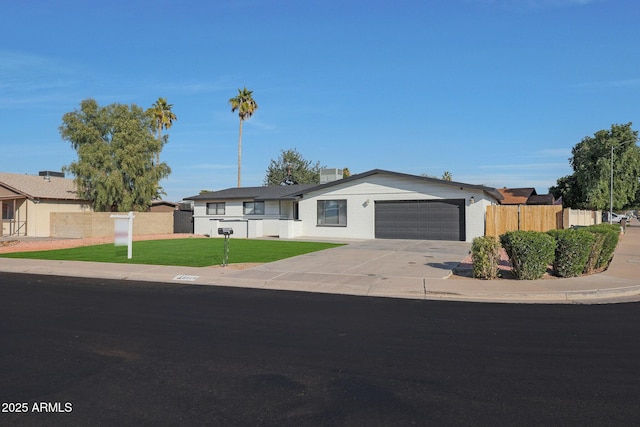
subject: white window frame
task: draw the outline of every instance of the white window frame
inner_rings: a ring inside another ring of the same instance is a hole
[[[317,200],[317,226],[340,227],[347,227],[347,199],[338,199],[336,200]],[[332,215],[327,216],[328,211]]]
[[[226,210],[226,206],[225,202],[210,202],[206,203],[206,209],[207,215],[225,215]],[[214,204],[215,206],[215,211],[211,212],[211,206],[212,208]]]
[[[265,202],[263,201],[253,201],[249,202],[243,202],[243,214],[246,215],[264,215],[265,213]],[[257,207],[258,207],[261,206],[261,212],[257,212],[256,206]]]
[[[2,206],[2,220],[14,220],[15,218],[15,201],[11,201],[11,203],[8,202],[10,201],[3,201]]]

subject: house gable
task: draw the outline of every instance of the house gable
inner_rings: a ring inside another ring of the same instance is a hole
[[[434,179],[424,179],[410,175],[376,171],[376,173],[361,174],[350,178],[315,187],[304,194],[299,202],[299,209],[303,235],[333,238],[362,238],[367,239],[376,237],[376,203],[394,203],[419,202],[421,207],[426,208],[428,202],[437,202],[460,207],[462,211],[459,223],[465,229],[459,234],[464,241],[484,234],[484,212],[487,205],[497,203],[496,191],[483,186],[477,186]],[[326,201],[341,202],[346,200],[346,223],[327,227],[318,217]]]
[[[6,187],[0,183],[0,200],[3,199],[13,199],[22,197],[26,197],[25,195],[21,194],[18,192]]]
[[[499,191],[494,188],[481,185],[477,185],[445,180],[434,178],[407,174],[379,169],[375,169],[373,170],[353,175],[349,177],[312,187],[306,190],[306,192],[312,192],[317,190],[331,187],[336,185],[340,185],[372,176],[388,176],[407,179],[413,181],[433,184],[437,184],[455,188],[455,187],[482,191],[488,194],[488,196],[497,200],[502,200],[503,196]]]

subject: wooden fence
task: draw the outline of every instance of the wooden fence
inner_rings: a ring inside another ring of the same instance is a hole
[[[525,230],[545,232],[554,229],[570,228],[572,226],[587,226],[601,223],[602,211],[575,210],[567,208],[563,210],[561,206],[535,205],[494,205],[487,207],[485,235],[490,236],[499,236],[508,231]]]

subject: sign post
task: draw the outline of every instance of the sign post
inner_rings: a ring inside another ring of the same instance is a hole
[[[234,234],[233,233],[233,229],[231,228],[218,228],[218,234],[224,236],[224,246],[223,261],[222,265],[223,267],[228,265],[229,253],[229,241],[230,235]]]
[[[127,215],[111,215],[110,217],[115,219],[114,228],[114,246],[128,246],[127,258],[130,259],[132,258],[133,219],[136,218],[131,210]]]

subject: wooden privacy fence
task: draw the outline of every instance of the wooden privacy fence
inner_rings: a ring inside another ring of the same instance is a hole
[[[486,226],[485,235],[490,236],[499,236],[507,231],[520,230],[525,230],[545,232],[552,229],[565,229],[574,226],[586,226],[600,224],[602,219],[602,211],[576,210],[568,208],[564,209],[560,206],[536,205],[495,205],[487,207],[486,216]]]
[[[486,229],[485,234],[488,236],[499,236],[509,231],[520,230],[545,232],[554,229],[563,229],[563,208],[559,205],[507,205],[503,206],[497,205],[487,206],[486,217]]]

